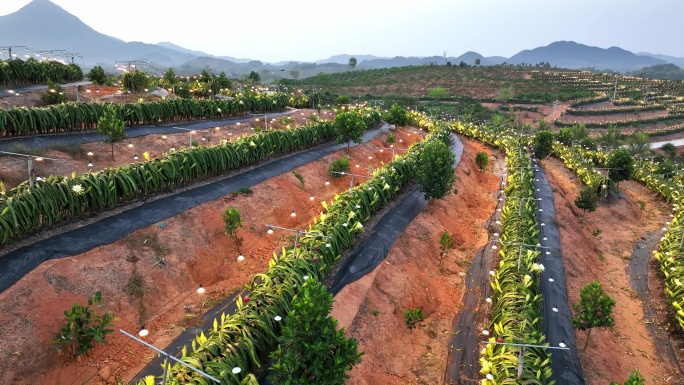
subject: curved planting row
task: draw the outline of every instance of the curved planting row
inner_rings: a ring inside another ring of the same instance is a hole
[[[184,348],[182,360],[221,380],[221,384],[239,384],[248,373],[263,369],[262,360],[277,347],[277,337],[281,332],[280,323],[290,310],[291,302],[300,292],[305,281],[309,279],[320,281],[326,276],[343,250],[351,246],[355,238],[363,229],[363,222],[369,219],[372,214],[381,208],[404,186],[414,178],[417,161],[423,144],[429,140],[448,140],[449,133],[446,129],[430,134],[425,141],[412,147],[405,156],[378,169],[370,179],[353,189],[352,193],[345,191],[328,204],[323,201],[323,210],[306,232],[329,236],[330,240],[310,235],[302,235],[296,257],[292,249],[282,251],[281,256],[276,256],[269,262],[269,268],[265,273],[256,275],[248,287],[249,297],[237,297],[237,311],[230,315],[224,314],[217,320],[208,335],[202,334],[195,339],[190,350]],[[206,380],[193,371],[176,363],[169,371],[168,384],[207,384]],[[321,317],[325,318],[329,309],[321,308]]]
[[[653,252],[654,256],[659,262],[665,285],[665,290],[680,329],[684,332],[684,260],[680,257],[684,256],[684,205],[680,201],[684,195],[684,183],[677,177],[667,179],[658,174],[659,166],[650,161],[644,161],[636,167],[632,177],[658,194],[669,203],[674,204],[674,213],[665,233],[660,242],[657,250]],[[606,156],[598,157],[593,156],[593,152],[586,152],[578,150],[572,151],[558,144],[553,149],[565,163],[568,168],[575,172],[584,184],[592,186],[592,182],[582,175],[593,174],[589,171],[585,171],[594,164],[586,159],[586,157],[594,157],[593,161],[600,165],[605,163]]]
[[[31,58],[25,61],[20,59],[4,60],[0,60],[0,85],[5,86],[12,86],[34,84],[46,84],[50,81],[60,83],[78,81],[83,80],[83,72],[79,65],[73,64],[65,64],[55,61],[38,61]]]
[[[637,124],[653,124],[665,121],[681,119],[684,119],[684,113],[675,113],[671,111],[667,114],[653,117],[618,120],[595,122],[563,122],[558,120],[554,120],[554,125],[558,127],[568,127],[579,124],[583,124],[588,128],[606,128],[612,125],[619,127],[631,126]]]
[[[297,106],[306,102],[304,97],[289,97],[284,93],[271,95],[261,94],[252,97],[239,96],[229,100],[204,100],[169,98],[153,102],[112,104],[86,103],[72,103],[32,108],[16,107],[0,111],[0,137],[23,136],[64,132],[75,132],[96,129],[98,120],[109,106],[113,106],[119,116],[128,126],[143,125],[151,125],[192,120],[222,118],[240,115],[249,112],[265,112],[282,110],[289,105]]]
[[[684,331],[684,261],[682,257],[684,253],[684,207],[680,201],[684,192],[684,186],[677,178],[667,179],[657,175],[658,166],[650,162],[644,162],[642,166],[635,169],[634,179],[644,184],[674,206],[673,218],[659,244],[658,249],[653,252],[654,256],[659,262],[660,268],[664,278],[665,290],[680,330]]]
[[[457,124],[452,126],[455,131],[498,147],[506,152],[508,169],[514,171],[508,177],[504,192],[507,198],[502,210],[501,223],[501,244],[496,246],[501,249],[499,267],[493,272],[491,285],[493,290],[492,299],[493,306],[491,323],[484,333],[489,336],[489,342],[521,343],[535,345],[546,345],[545,338],[542,332],[542,314],[541,305],[542,295],[539,289],[539,275],[542,267],[538,264],[539,256],[539,249],[523,247],[521,258],[519,244],[533,245],[538,244],[538,224],[536,218],[537,207],[534,198],[533,174],[529,157],[523,147],[527,144],[514,137],[484,131],[474,126]],[[525,354],[522,377],[516,379],[518,364],[517,347],[498,344],[488,344],[482,351],[480,372],[485,376],[481,384],[488,385],[514,383],[537,384],[551,384],[550,354],[541,348],[528,348]],[[517,170],[523,168],[522,176]],[[522,259],[518,270],[518,259]]]
[[[50,176],[31,187],[25,182],[7,192],[0,192],[0,245],[62,221],[116,206],[146,196],[166,191],[200,180],[221,174],[229,170],[255,163],[270,157],[295,151],[335,139],[336,135],[332,122],[317,122],[298,129],[268,131],[240,138],[234,141],[212,146],[193,148],[171,153],[163,157],[115,168],[108,168],[96,173],[74,175],[70,178],[59,176]],[[364,110],[357,113],[362,115],[367,128],[380,121],[380,113],[374,110]]]
[[[638,106],[619,107],[607,108],[603,108],[581,109],[569,108],[564,111],[564,114],[568,115],[581,116],[597,116],[609,114],[620,113],[631,113],[648,111],[665,110],[666,108],[665,106],[657,104],[652,104],[654,105]]]
[[[594,168],[594,162],[600,160],[596,157],[601,157],[600,165],[605,162],[605,155],[599,152],[591,152],[595,154],[593,160],[588,160],[581,154],[579,149],[572,149],[565,146],[558,142],[554,142],[553,147],[553,154],[564,162],[565,166],[575,173],[580,181],[585,185],[595,188],[597,190],[607,188],[611,185],[612,181],[604,176]]]

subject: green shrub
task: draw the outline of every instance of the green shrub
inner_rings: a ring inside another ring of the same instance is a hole
[[[104,337],[115,330],[108,328],[114,320],[113,314],[103,308],[104,314],[99,316],[93,306],[102,300],[102,295],[99,290],[88,301],[88,306],[81,306],[77,301],[71,309],[65,310],[66,322],[54,340],[49,341],[55,345],[57,351],[65,352],[71,357],[89,353],[92,349],[95,342],[106,343]]]
[[[478,152],[475,159],[476,164],[480,170],[486,171],[488,169],[489,161],[488,154],[485,152]]]
[[[396,138],[394,134],[388,134],[387,139],[386,137],[386,142],[387,144],[391,144],[395,142]]]
[[[45,93],[41,95],[41,99],[45,104],[49,105],[58,104],[62,103],[66,101],[66,95],[64,95],[62,88],[59,84],[48,80],[48,87]]]
[[[339,173],[345,172],[343,173],[348,173],[351,169],[349,158],[345,157],[341,157],[333,161],[330,165],[328,169],[328,175],[334,178],[340,178],[344,176]]]

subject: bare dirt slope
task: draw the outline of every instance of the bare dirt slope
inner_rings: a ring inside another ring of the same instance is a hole
[[[558,225],[560,229],[569,299],[571,304],[579,303],[580,289],[593,280],[601,282],[606,293],[617,301],[614,310],[615,326],[611,328],[599,328],[592,331],[588,348],[583,353],[582,349],[587,339],[587,331],[577,331],[576,336],[583,371],[588,385],[609,383],[615,381],[622,383],[633,369],[639,369],[648,384],[669,384],[680,383],[675,368],[666,364],[664,359],[656,354],[653,341],[644,324],[653,320],[644,319],[642,303],[631,286],[628,268],[634,244],[645,236],[662,227],[669,218],[669,209],[640,185],[631,181],[620,183],[620,188],[626,199],[611,197],[607,202],[604,198],[595,212],[588,213],[582,220],[582,212],[573,203],[582,187],[576,179],[558,159],[543,160],[551,187],[557,190],[554,198]],[[657,298],[661,292],[651,290]],[[644,202],[644,210],[641,209],[640,201]],[[656,276],[650,279],[660,279]]]

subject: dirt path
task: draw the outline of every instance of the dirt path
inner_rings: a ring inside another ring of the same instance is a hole
[[[486,223],[495,207],[494,195],[498,188],[499,179],[488,172],[479,172],[474,163],[475,153],[486,150],[492,160],[493,150],[477,142],[462,139],[465,147],[462,160],[456,171],[458,179],[455,185],[458,193],[428,204],[398,240],[383,263],[368,275],[344,288],[337,296],[332,315],[337,318],[348,334],[359,341],[359,349],[365,353],[360,364],[353,369],[347,384],[437,384],[443,381],[454,315],[463,307],[462,300],[465,283],[465,274],[474,256],[487,242]],[[420,308],[427,318],[416,328],[409,331],[405,323],[404,310]],[[451,236],[455,247],[440,255],[440,237],[445,231]]]
[[[478,331],[478,326],[484,322],[486,314],[490,313],[489,304],[484,301],[490,296],[491,290],[489,282],[489,272],[492,268],[497,253],[487,246],[477,252],[465,276],[466,286],[462,301],[463,307],[454,319],[448,353],[444,382],[446,384],[460,384],[477,383],[479,375],[479,356],[481,335]],[[495,158],[491,172],[500,179],[505,170],[505,161],[495,153]],[[497,210],[491,218],[485,223],[485,228],[495,231],[493,225],[499,218],[501,213]],[[487,244],[496,239],[490,232]],[[503,207],[503,201],[497,201],[497,209]],[[500,194],[496,193],[495,197]]]
[[[645,234],[655,231],[663,226],[669,216],[669,211],[640,185],[630,181],[621,183],[620,188],[626,199],[618,200],[614,197],[601,201],[599,208],[582,219],[582,212],[573,203],[582,186],[558,159],[550,159],[543,162],[550,183],[555,192],[554,197],[558,225],[560,229],[569,299],[570,304],[578,303],[580,289],[593,280],[601,281],[604,289],[618,304],[613,311],[615,326],[610,329],[603,328],[594,330],[586,352],[581,350],[586,340],[587,331],[577,331],[576,336],[582,368],[587,384],[607,384],[613,381],[623,382],[633,369],[639,369],[649,384],[666,384],[683,383],[677,375],[677,369],[666,363],[665,358],[659,356],[647,329],[642,304],[635,290],[630,287],[631,278],[628,270],[634,244]],[[640,201],[644,201],[644,210],[641,209]]]

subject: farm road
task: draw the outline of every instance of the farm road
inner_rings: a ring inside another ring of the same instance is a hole
[[[427,203],[417,186],[400,202],[384,215],[372,229],[373,233],[347,257],[333,279],[333,283],[328,290],[335,295],[341,291],[346,285],[359,279],[377,267],[385,258],[398,238]],[[236,292],[222,303],[211,309],[203,316],[203,324],[198,327],[187,329],[182,333],[168,346],[163,350],[178,357],[183,348],[191,343],[197,335],[212,328],[214,319],[219,318],[222,313],[232,314],[235,310],[235,299],[246,292]],[[162,366],[164,361],[163,357],[159,356],[148,364],[135,378],[140,379],[150,375],[159,376],[163,374]],[[453,134],[451,150],[456,156],[455,168],[460,161],[463,151],[463,143]],[[262,372],[259,381],[264,384],[268,383],[266,372]]]
[[[0,292],[5,290],[44,261],[83,253],[96,247],[112,243],[132,232],[172,217],[201,204],[221,197],[244,187],[250,187],[300,166],[317,160],[347,146],[347,144],[331,143],[280,158],[233,176],[157,199],[112,216],[104,218],[87,226],[68,231],[20,248],[0,257]],[[363,137],[363,142],[367,142],[379,134],[388,132],[390,126],[385,125],[380,128],[367,131]]]

